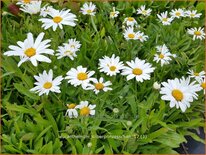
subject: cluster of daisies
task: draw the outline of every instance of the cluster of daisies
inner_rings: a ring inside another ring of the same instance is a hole
[[[23,42],[18,40],[17,45],[9,45],[10,50],[5,52],[4,55],[11,56],[19,56],[20,60],[18,64],[18,68],[23,62],[30,61],[35,66],[37,66],[39,62],[51,63],[51,59],[46,55],[56,55],[58,59],[69,57],[72,61],[77,56],[77,52],[80,50],[81,46],[80,42],[75,39],[70,39],[60,47],[59,45],[56,52],[49,48],[51,40],[49,39],[43,40],[45,33],[41,32],[35,40],[32,33],[27,33],[27,37]],[[39,96],[44,94],[48,95],[50,92],[61,93],[60,86],[63,79],[67,80],[69,84],[73,85],[75,87],[80,86],[85,90],[92,90],[97,94],[101,91],[106,92],[112,90],[112,85],[111,81],[105,81],[104,77],[95,78],[93,77],[95,73],[82,66],[77,66],[76,68],[72,68],[67,72],[65,77],[61,76],[53,77],[53,72],[51,69],[47,72],[45,69],[42,74],[36,75],[34,77],[36,81],[35,83],[35,87],[30,90],[39,94]],[[166,82],[158,83],[154,83],[154,87],[160,90],[162,100],[170,101],[170,107],[180,108],[183,112],[190,107],[190,103],[194,101],[198,96],[197,92],[206,88],[205,77],[204,79],[205,73],[204,71],[197,73],[190,69],[188,78],[183,77],[180,79],[170,79]],[[152,65],[144,60],[142,60],[137,57],[132,60],[125,63],[120,60],[120,57],[114,54],[110,57],[106,55],[99,59],[99,72],[105,73],[108,76],[115,76],[118,74],[125,76],[128,81],[134,79],[138,82],[142,82],[146,80],[150,80],[151,76],[155,69]],[[17,4],[21,6],[22,11],[32,14],[40,13],[41,19],[38,20],[43,23],[42,27],[48,30],[51,26],[54,32],[58,27],[63,30],[63,25],[75,26],[77,21],[76,15],[65,9],[61,10],[55,10],[52,6],[46,5],[41,9],[41,1],[21,0]],[[138,40],[142,42],[146,41],[149,37],[140,31],[135,32],[135,29],[139,27],[134,17],[126,17],[123,23],[126,27],[124,34],[125,40]],[[96,105],[89,105],[88,101],[81,101],[79,105],[72,103],[67,105],[68,109],[66,113],[70,118],[77,117],[80,115],[86,116],[95,114],[95,109]],[[171,17],[169,17],[167,12],[157,15],[164,25],[168,25],[176,18],[186,17],[195,18],[202,16],[195,11],[185,11],[181,9],[175,9],[170,12]],[[161,66],[169,64],[176,55],[171,53],[168,47],[164,44],[156,47],[156,53],[153,60],[157,63],[160,63]],[[87,15],[95,16],[96,12],[96,6],[90,2],[83,5],[80,11],[82,14]],[[194,28],[187,30],[189,34],[193,35],[193,39],[205,39],[205,34],[202,28]],[[148,9],[144,6],[141,6],[137,11],[137,13],[147,17],[151,14],[152,10]],[[120,12],[114,9],[110,13],[110,18],[116,18]]]

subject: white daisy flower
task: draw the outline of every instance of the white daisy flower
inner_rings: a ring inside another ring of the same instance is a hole
[[[95,84],[89,84],[86,89],[89,90],[94,90],[95,94],[97,94],[102,90],[105,92],[109,91],[107,90],[111,90],[113,89],[107,86],[113,85],[112,84],[110,81],[104,82],[104,79],[101,77],[99,80],[99,82],[97,79],[93,79],[92,82]]]
[[[194,99],[197,99],[198,95],[196,92],[200,91],[201,89],[199,85],[194,82],[190,82],[190,78],[186,78],[186,80],[184,77],[180,79],[175,78],[174,80],[170,80],[169,78],[168,82],[162,82],[163,87],[161,87],[160,94],[164,95],[160,98],[163,100],[170,101],[170,107],[172,108],[176,106],[177,109],[181,108],[182,112],[183,112],[187,111],[185,110],[190,107],[190,103],[193,102]]]
[[[91,1],[88,5],[88,3],[84,3],[83,7],[79,8],[82,9],[79,11],[83,13],[81,14],[88,15],[95,16],[96,11],[95,13],[96,5],[94,5]]]
[[[92,80],[94,79],[90,77],[96,72],[92,71],[87,71],[87,68],[83,68],[82,66],[78,66],[77,69],[73,68],[71,68],[66,74],[68,75],[64,78],[67,79],[68,79],[68,83],[71,83],[69,84],[76,86],[74,87],[81,85],[83,89],[86,89],[86,87],[91,80]]]
[[[93,109],[97,106],[95,105],[91,105],[90,103],[90,106],[88,101],[81,101],[79,106],[78,104],[76,107],[76,108],[80,109],[80,115],[82,116],[95,115],[95,110]]]
[[[81,46],[80,41],[76,41],[76,37],[75,39],[69,39],[68,42],[70,43],[68,43],[70,47],[71,48],[75,50],[76,51],[78,51]]]
[[[205,71],[198,72],[194,72],[194,70],[189,70],[189,72],[187,72],[191,78],[195,78],[196,80],[203,79],[201,78],[205,77]]]
[[[127,27],[129,28],[125,29],[124,33],[122,34],[124,34],[124,38],[127,40],[137,40],[138,39],[138,35],[141,35],[139,33],[135,32],[134,33],[133,27]]]
[[[132,59],[129,63],[129,61],[126,62],[129,67],[125,66],[122,72],[122,75],[126,75],[128,81],[134,78],[136,78],[136,81],[143,82],[144,80],[148,80],[150,79],[150,75],[155,69],[150,63],[146,63],[145,60],[142,60],[137,57],[136,57],[134,61]]]
[[[60,76],[56,77],[53,81],[53,71],[50,69],[48,73],[48,74],[44,69],[43,74],[39,74],[39,76],[36,76],[35,74],[34,78],[38,81],[33,84],[37,85],[33,88],[29,90],[32,91],[36,91],[34,92],[39,93],[39,97],[40,96],[44,94],[48,95],[50,91],[53,92],[59,93],[61,92],[60,89],[59,85],[60,85],[62,80],[63,80],[62,76]]]
[[[170,14],[172,18],[176,18],[185,17],[185,13],[184,10],[179,8],[180,9],[175,9],[171,10]]]
[[[200,78],[197,79],[197,80],[200,85],[202,91],[203,89],[204,91],[204,95],[206,92],[206,78],[204,77]]]
[[[161,21],[163,25],[170,25],[173,20],[174,19],[170,17],[169,19],[168,14],[168,12],[167,11],[162,13],[159,15],[158,13],[157,15],[160,20]]]
[[[150,38],[146,35],[144,35],[144,32],[141,32],[139,31],[135,34],[137,35],[137,39],[141,42],[147,41],[147,39]]]
[[[50,49],[47,48],[51,46],[50,45],[49,43],[52,41],[48,39],[43,41],[42,40],[44,36],[44,34],[43,32],[39,34],[35,41],[34,40],[32,32],[27,34],[27,39],[24,40],[24,42],[20,41],[17,42],[18,46],[11,45],[9,46],[10,50],[10,51],[5,52],[4,55],[11,56],[19,56],[20,58],[20,62],[18,63],[18,67],[23,63],[27,61],[31,61],[31,63],[35,66],[37,66],[37,61],[51,63],[51,60],[42,54],[48,54],[53,55],[54,53],[54,51]]]
[[[137,14],[141,14],[145,16],[149,16],[150,15],[152,10],[151,9],[147,9],[146,10],[145,5],[142,5],[141,7],[137,9]]]
[[[118,73],[120,73],[120,70],[124,68],[123,62],[120,61],[120,57],[118,55],[116,58],[114,53],[111,58],[107,56],[104,56],[103,59],[99,59],[99,66],[100,72],[103,72],[110,76],[113,76],[117,74]]]
[[[157,53],[156,55],[155,53],[154,60],[155,61],[158,63],[159,62],[161,63],[161,67],[162,66],[166,64],[170,64],[169,63],[172,59],[170,58],[174,56],[168,51],[170,50],[166,47],[165,43],[163,46],[157,46],[157,50],[158,48]]]
[[[51,13],[53,9],[54,11],[55,9],[51,6],[46,5],[42,8],[41,8],[40,12],[40,16],[45,17]]]
[[[58,50],[56,51],[59,52],[55,55],[58,56],[57,59],[60,59],[64,57],[68,57],[72,60],[74,60],[75,57],[77,57],[76,52],[77,50],[73,48],[72,49],[70,45],[65,43],[64,46],[58,46]]]
[[[187,10],[189,11],[185,11],[185,15],[188,17],[193,18],[201,18],[199,17],[203,14],[201,13],[197,13],[197,10]]]
[[[131,26],[132,27],[137,25],[137,21],[132,17],[129,17],[125,18],[123,23],[126,23],[127,26]]]
[[[31,2],[24,5],[21,5],[20,11],[21,10],[24,12],[28,13],[32,15],[32,14],[36,14],[40,12],[41,8],[41,1],[31,1]]]
[[[58,11],[60,10],[51,9],[51,12],[48,14],[53,18],[43,18],[39,19],[43,24],[42,26],[45,30],[51,27],[53,28],[53,31],[56,31],[57,27],[61,28],[59,29],[63,29],[63,25],[68,25],[73,27],[77,24],[74,22],[77,21],[76,17],[77,16],[72,13],[71,14],[69,8],[68,10],[64,10]]]
[[[77,118],[78,117],[78,113],[76,109],[76,104],[72,103],[71,104],[67,104],[68,109],[67,110],[65,116],[68,116],[70,118]]]
[[[204,28],[198,27],[200,28],[195,28],[197,27],[189,29],[188,30],[188,34],[193,35],[193,40],[198,39],[203,40],[201,39],[205,39],[205,37]]]
[[[111,12],[110,13],[110,18],[114,18],[118,17],[119,11],[115,11],[115,7],[113,7],[113,11]]]

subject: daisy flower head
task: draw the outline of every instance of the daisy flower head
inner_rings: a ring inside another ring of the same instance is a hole
[[[80,109],[80,115],[83,116],[95,115],[95,110],[93,109],[97,106],[95,105],[91,105],[90,103],[90,106],[88,101],[81,101],[79,105],[76,106],[76,108]]]
[[[157,54],[154,55],[154,61],[158,62],[156,63],[160,62],[162,67],[164,65],[166,64],[170,64],[169,63],[172,59],[170,58],[174,56],[168,51],[170,50],[166,47],[165,43],[163,46],[158,46],[157,49],[158,49]]]
[[[114,53],[111,58],[107,56],[104,56],[103,59],[99,59],[99,66],[100,72],[103,72],[110,76],[113,76],[121,72],[119,71],[122,70],[124,67],[123,62],[120,61],[120,57],[118,56],[116,57]]]
[[[188,34],[193,35],[193,40],[198,39],[203,40],[201,39],[205,39],[205,37],[204,28],[198,27],[200,28],[195,28],[197,27],[188,29]]]
[[[69,38],[68,43],[70,47],[70,48],[75,49],[73,50],[78,51],[81,46],[80,41],[77,41],[76,38],[74,39],[70,39]]]
[[[42,41],[43,37],[44,37],[44,33],[43,32],[39,34],[35,41],[34,40],[32,32],[27,34],[27,39],[24,40],[24,42],[20,41],[17,42],[18,46],[10,45],[9,48],[10,50],[4,53],[4,55],[9,56],[19,56],[20,58],[20,62],[18,63],[18,67],[23,63],[27,61],[31,61],[31,63],[35,66],[37,66],[37,61],[51,63],[51,60],[42,54],[48,54],[53,55],[54,53],[54,51],[50,49],[47,48],[51,46],[50,45],[49,43],[52,41],[48,39]]]
[[[39,93],[39,97],[40,96],[44,94],[48,95],[50,91],[53,92],[59,93],[61,92],[60,89],[59,85],[60,85],[62,80],[63,80],[62,76],[59,76],[54,79],[53,78],[53,71],[50,69],[48,73],[44,70],[42,74],[39,74],[39,76],[35,75],[34,78],[38,81],[33,84],[37,85],[33,88],[29,90],[32,91],[36,91],[34,92]]]
[[[179,8],[180,9],[175,9],[171,10],[170,14],[172,18],[176,18],[185,17],[185,13],[184,10]]]
[[[21,5],[20,11],[21,10],[24,12],[28,13],[32,15],[32,14],[36,14],[40,12],[41,8],[41,1],[32,1],[29,3],[24,4],[26,5]]]
[[[139,82],[143,82],[144,80],[148,80],[150,79],[150,75],[155,69],[150,63],[146,63],[145,60],[142,60],[137,57],[136,56],[135,60],[131,60],[130,62],[128,61],[126,62],[128,66],[125,66],[122,72],[122,76],[123,75],[127,76],[127,81],[128,81],[134,78]]]
[[[163,25],[170,25],[173,20],[173,18],[169,17],[168,16],[168,12],[167,11],[162,13],[159,15],[158,13],[157,15],[160,20],[161,21]]]
[[[75,70],[75,68],[71,68],[66,74],[68,75],[64,78],[67,79],[68,79],[68,83],[69,83],[74,86],[76,87],[80,85],[81,85],[83,89],[86,89],[86,87],[91,80],[93,80],[92,75],[94,75],[95,72],[93,71],[87,71],[87,68],[83,68],[82,66],[78,66]]]
[[[205,71],[197,72],[196,72],[193,70],[189,70],[189,72],[188,73],[191,78],[195,78],[196,80],[203,79],[201,78],[205,77]]]
[[[77,118],[78,117],[78,113],[76,108],[76,104],[72,103],[71,104],[67,104],[67,108],[68,108],[66,112],[65,116],[68,116],[70,118]]]
[[[126,23],[127,26],[131,26],[132,27],[137,25],[137,21],[132,17],[129,17],[125,18],[123,23]]]
[[[64,57],[68,57],[72,60],[74,60],[75,57],[77,57],[76,52],[77,50],[73,48],[68,44],[64,44],[64,46],[58,46],[57,52],[58,52],[56,55],[58,60],[59,59],[60,59]]]
[[[83,15],[88,15],[95,16],[96,12],[95,13],[96,6],[97,5],[95,5],[91,2],[89,3],[84,3],[84,4],[80,9],[80,13],[81,11]]]
[[[94,79],[92,80],[93,84],[89,84],[86,89],[90,90],[94,90],[95,94],[97,94],[101,91],[108,92],[106,91],[111,90],[113,89],[107,86],[113,85],[112,84],[110,81],[104,82],[104,79],[102,77],[98,80],[99,79]]]
[[[198,82],[202,90],[204,90],[204,95],[206,91],[206,80],[205,76],[196,80],[198,81]]]
[[[137,9],[137,14],[140,14],[145,16],[149,16],[150,15],[152,10],[150,9],[146,9],[145,5],[141,5],[143,6],[139,6],[141,7]]]
[[[147,41],[147,40],[149,37],[148,36],[143,33],[145,32],[141,32],[139,31],[135,34],[137,35],[137,39],[141,42]]]
[[[115,7],[113,7],[113,11],[111,12],[110,13],[110,18],[114,18],[118,17],[119,11],[117,11],[116,12]]]
[[[194,101],[195,98],[196,100],[198,96],[197,92],[201,90],[200,86],[197,84],[195,84],[195,81],[191,82],[190,83],[190,78],[186,78],[182,77],[184,78],[178,79],[176,78],[172,80],[170,79],[166,82],[162,82],[162,86],[160,90],[160,94],[162,94],[161,100],[170,101],[170,106],[171,108],[175,107],[178,109],[180,108],[182,112],[185,112],[187,108],[191,107],[190,106],[190,103]]]
[[[124,34],[124,38],[127,40],[137,40],[138,38],[139,33],[135,32],[134,33],[134,28],[133,27],[129,27],[127,28],[126,28],[123,34]]]
[[[40,12],[40,16],[45,17],[51,13],[53,9],[54,11],[55,9],[51,6],[45,5],[45,6],[41,8]]]
[[[199,17],[203,14],[201,13],[197,13],[197,10],[187,10],[189,11],[185,11],[185,13],[186,17],[195,18],[201,18]]]
[[[42,26],[45,30],[51,27],[52,27],[53,31],[57,31],[56,30],[58,26],[60,29],[63,29],[63,25],[68,25],[74,27],[76,25],[75,21],[77,21],[76,17],[77,16],[72,13],[71,14],[69,8],[68,10],[64,10],[58,11],[60,10],[51,9],[50,13],[48,14],[52,17],[47,18],[43,18],[39,19],[43,24]]]

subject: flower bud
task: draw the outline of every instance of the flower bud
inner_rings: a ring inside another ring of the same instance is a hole
[[[19,7],[18,6],[14,4],[10,4],[8,7],[9,12],[16,16],[20,13]]]

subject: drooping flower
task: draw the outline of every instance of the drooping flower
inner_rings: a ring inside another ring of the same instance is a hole
[[[126,17],[128,18],[125,18],[123,23],[126,23],[127,26],[131,26],[132,27],[137,25],[137,20],[136,22],[135,18],[131,17]]]
[[[72,103],[71,104],[67,104],[68,109],[67,110],[65,114],[65,116],[68,116],[70,118],[77,118],[78,117],[78,113],[76,108],[76,104]]]
[[[111,12],[110,13],[110,18],[114,18],[118,17],[119,11],[117,11],[116,12],[115,7],[113,7],[113,11]]]

